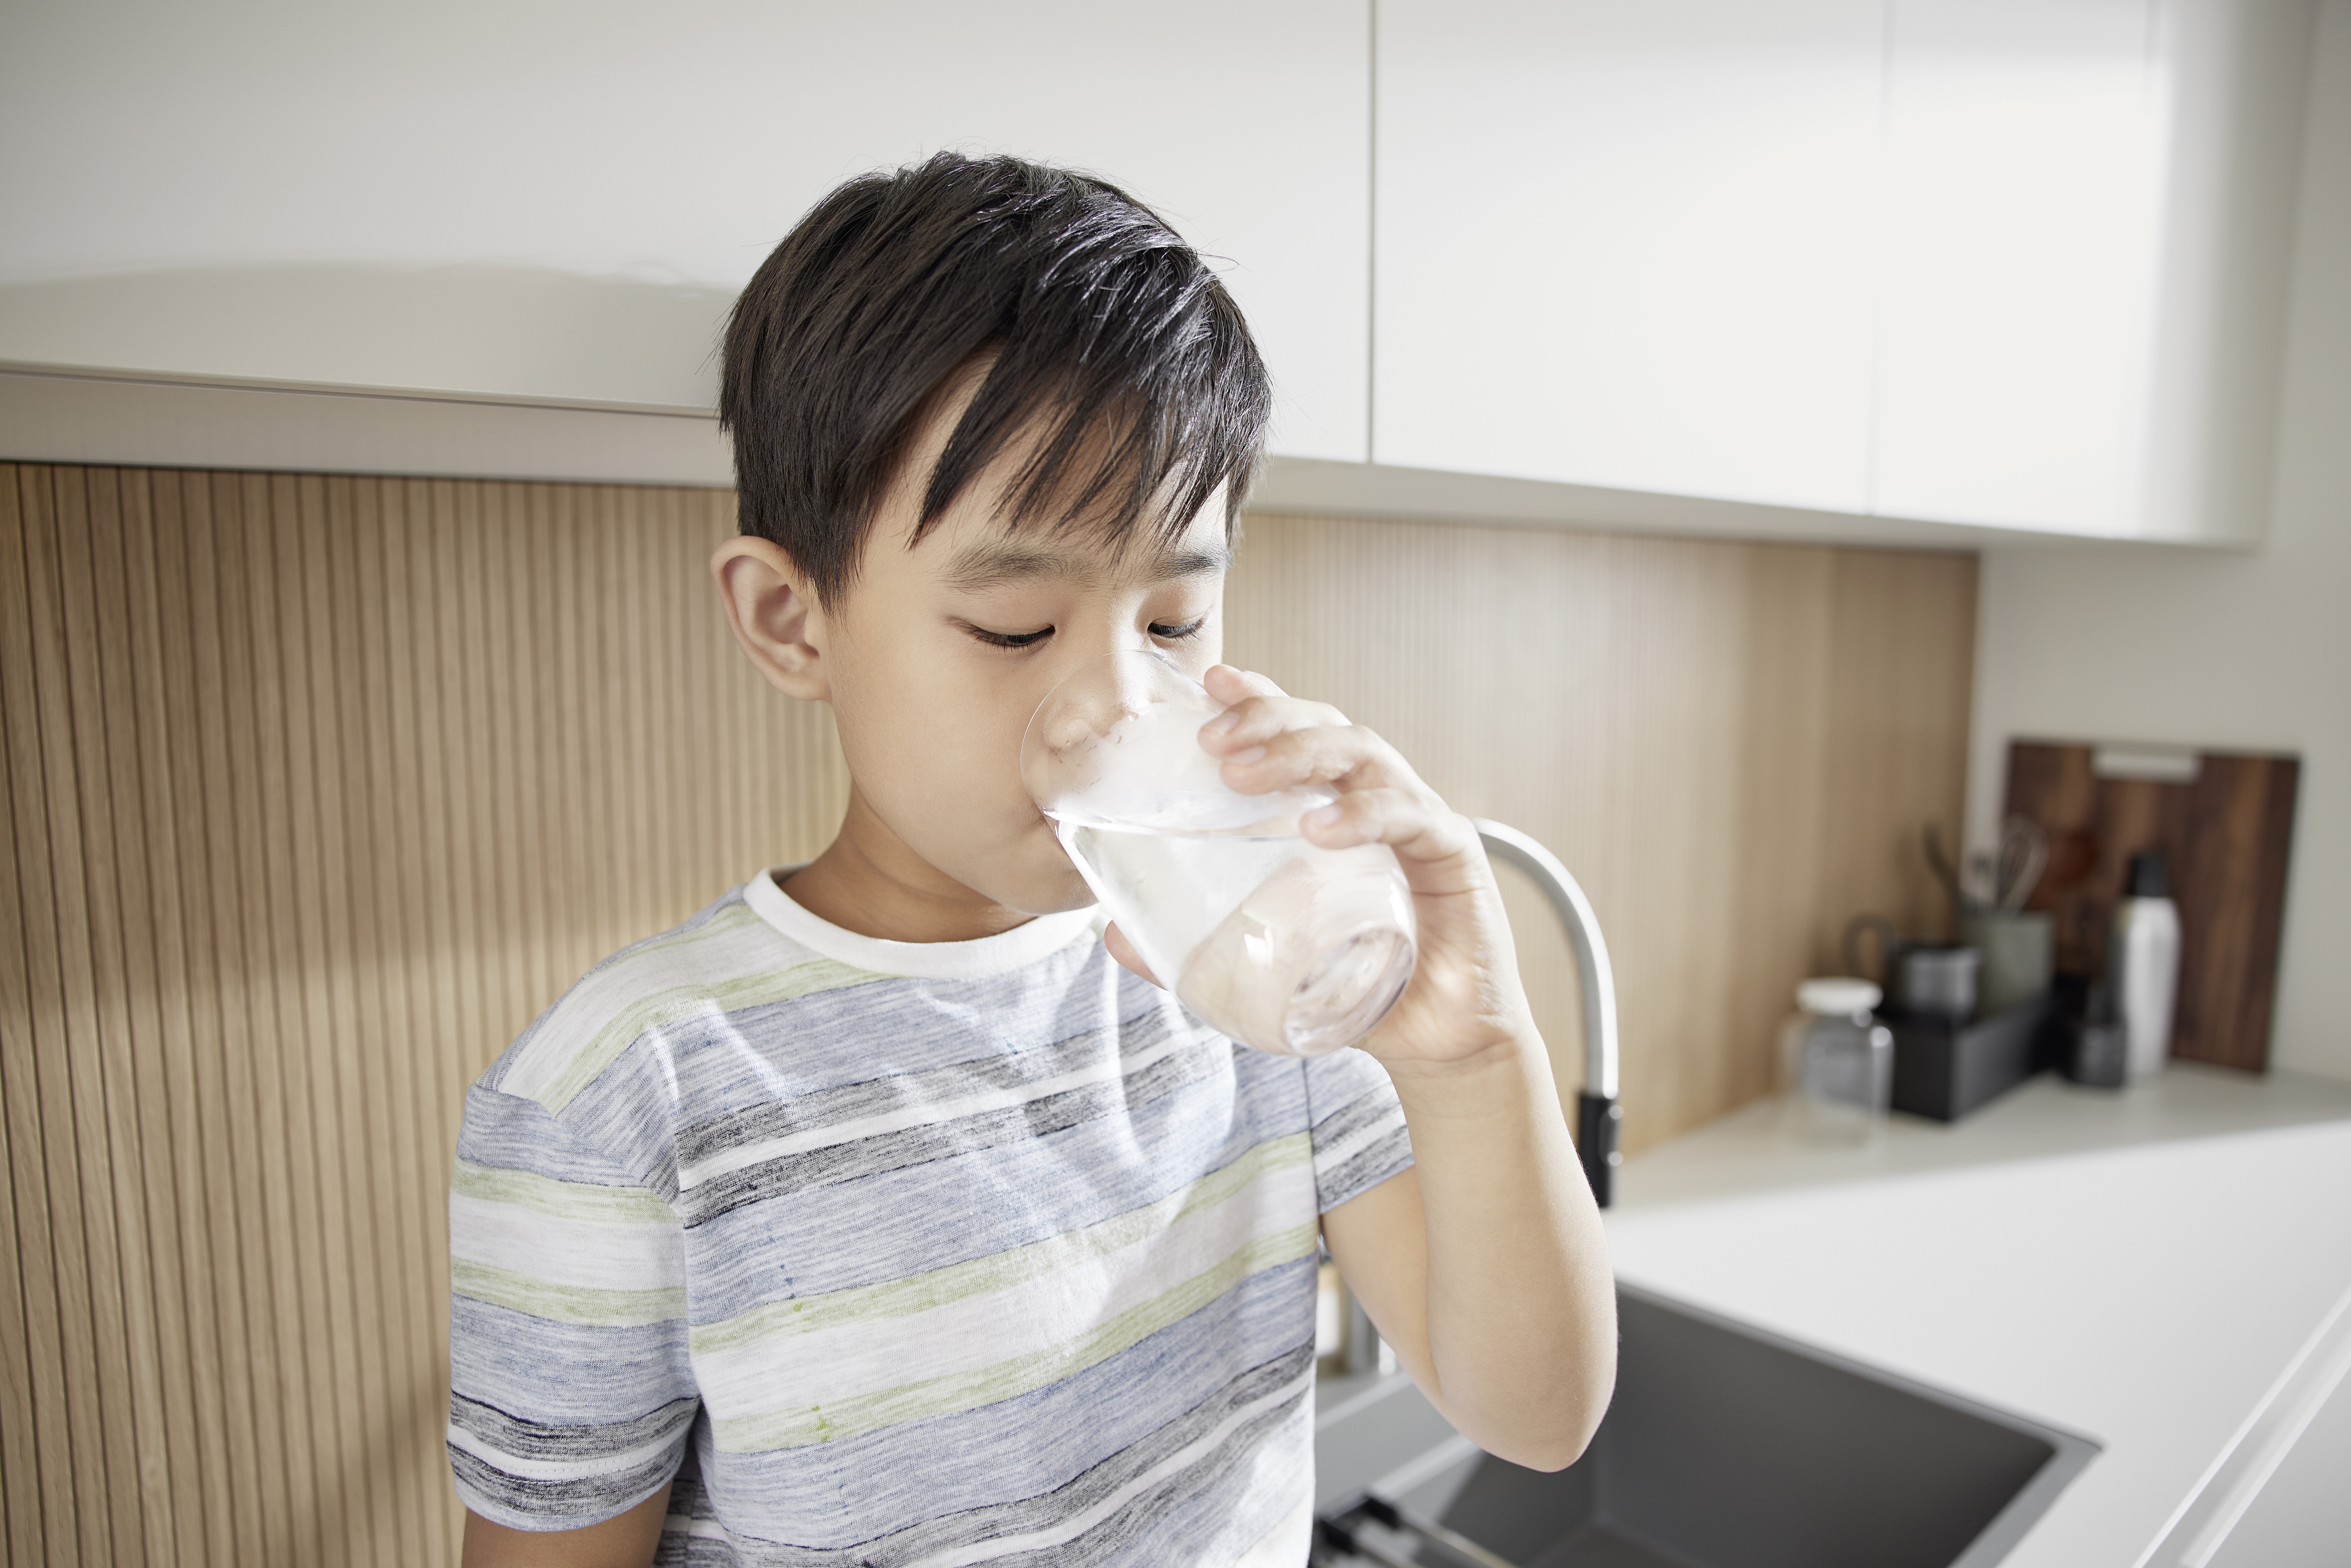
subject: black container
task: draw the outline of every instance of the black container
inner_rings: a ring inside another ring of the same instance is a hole
[[[2094,1021],[2080,1018],[2063,1018],[2055,1023],[2060,1045],[2057,1064],[2067,1079],[2086,1086],[2120,1090],[2126,1082],[2126,1040],[2122,1027],[2116,1023]]]
[[[1894,1034],[1892,1106],[1896,1110],[1944,1122],[1954,1122],[2050,1065],[2043,1034],[2053,1004],[2043,998],[1986,1018],[1963,1022],[1929,1015],[1890,1013],[1880,1015]]]
[[[2054,977],[2053,1015],[2047,1029],[2053,1065],[2072,1082],[2092,1087],[2120,1090],[2126,1082],[2126,1038],[2118,1021],[2115,1019],[2105,989],[2080,973],[2061,973]]]

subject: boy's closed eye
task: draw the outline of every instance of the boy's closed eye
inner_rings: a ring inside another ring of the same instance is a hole
[[[977,640],[991,646],[1015,650],[1034,646],[1050,636],[1055,628],[1049,626],[1035,631],[1013,632],[991,630],[968,622],[960,623],[967,632]],[[1147,627],[1151,636],[1161,641],[1176,642],[1196,636],[1206,625],[1207,617],[1202,616],[1185,623],[1154,622]]]
[[[992,646],[1008,649],[1022,649],[1040,643],[1050,636],[1053,628],[1050,626],[1031,632],[1011,632],[995,631],[965,622],[962,628],[977,640]]]

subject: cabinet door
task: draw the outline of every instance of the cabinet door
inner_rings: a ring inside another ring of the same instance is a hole
[[[421,0],[391,10],[246,0],[194,9],[151,3],[130,26],[114,7],[51,7],[0,70],[0,170],[9,173],[13,220],[0,229],[0,358],[19,321],[45,361],[123,365],[120,320],[151,324],[131,350],[141,369],[669,403],[707,400],[716,385],[710,340],[728,298],[810,204],[843,178],[946,148],[1011,152],[1096,170],[1157,207],[1224,267],[1279,382],[1277,451],[1352,460],[1365,455],[1370,31],[1364,0],[1198,0],[1179,12],[1060,0],[620,7],[531,0]],[[46,290],[12,311],[6,279]]]
[[[1378,9],[1374,451],[1380,463],[1851,511],[1865,501],[1874,267],[1870,209],[1879,135],[1884,5],[1871,0],[1383,0]]]
[[[793,214],[846,172],[913,158],[942,146],[1010,152],[1097,171],[1157,209],[1216,263],[1248,319],[1276,381],[1277,408],[1270,449],[1282,455],[1360,461],[1367,455],[1370,27],[1363,0],[1206,0],[1176,12],[1064,0],[994,0],[987,6],[922,0],[886,7],[798,5],[799,37],[778,39],[777,58],[792,63],[795,91],[779,102],[774,145],[788,149],[792,184],[779,186],[770,225],[778,238]]]
[[[2085,533],[2130,530],[2148,374],[2158,241],[2156,224],[2162,148],[2151,0],[1905,0],[1894,7],[1889,53],[1885,270],[1872,510],[1900,517]]]

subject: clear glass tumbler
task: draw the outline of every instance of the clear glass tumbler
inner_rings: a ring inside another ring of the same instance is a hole
[[[1330,852],[1309,843],[1298,831],[1299,816],[1336,798],[1322,789],[1243,796],[1223,784],[1218,761],[1198,745],[1198,732],[1222,707],[1174,664],[1149,653],[1125,652],[1090,663],[1053,689],[1032,719],[1022,744],[1022,779],[1089,887],[1150,967],[1197,1017],[1246,1044],[1276,1054],[1315,1056],[1361,1041],[1402,996],[1416,959],[1416,928],[1408,889],[1395,854],[1382,844]]]

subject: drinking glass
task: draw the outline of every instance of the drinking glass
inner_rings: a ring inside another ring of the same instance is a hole
[[[1244,796],[1223,784],[1218,761],[1199,745],[1199,728],[1223,710],[1200,685],[1163,656],[1130,650],[1091,662],[1065,679],[1041,704],[1022,739],[1022,779],[1081,876],[1146,964],[1196,1016],[1243,1043],[1273,1053],[1311,1057],[1359,1042],[1404,993],[1416,959],[1416,928],[1407,884],[1393,852],[1380,843],[1334,851],[1310,844],[1299,832],[1299,817],[1336,799],[1323,788]]]

